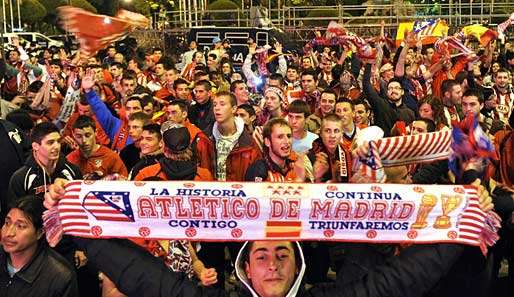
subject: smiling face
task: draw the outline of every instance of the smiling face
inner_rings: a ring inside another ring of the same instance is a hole
[[[144,156],[149,155],[157,151],[162,148],[161,143],[162,143],[157,135],[151,131],[145,130],[144,129],[141,135],[140,145],[141,153]]]
[[[294,282],[298,270],[296,266],[295,253],[291,242],[283,241],[257,241],[253,243],[249,253],[249,261],[245,263],[245,272],[252,285],[252,287],[260,297],[282,297],[286,295]]]
[[[365,107],[364,104],[356,104],[354,107],[354,120],[355,124],[359,125],[361,124],[368,125],[369,121],[370,111],[366,109],[366,105]]]
[[[399,82],[394,81],[390,83],[389,82],[387,89],[387,95],[389,99],[390,100],[394,102],[400,101],[404,93],[404,91],[402,87]]]

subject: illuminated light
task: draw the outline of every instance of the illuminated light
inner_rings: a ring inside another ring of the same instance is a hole
[[[109,17],[105,17],[103,21],[105,24],[110,24],[111,23],[111,19]]]

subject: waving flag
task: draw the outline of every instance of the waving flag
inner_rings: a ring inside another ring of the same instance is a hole
[[[496,39],[498,37],[498,33],[495,31],[483,26],[479,24],[473,24],[475,25],[471,25],[463,27],[462,30],[463,33],[468,36],[470,35],[473,36],[479,40],[480,44],[485,46],[486,45],[492,40]]]
[[[113,17],[95,14],[82,9],[70,6],[63,6],[58,8],[59,14],[61,21],[62,27],[67,31],[74,34],[80,44],[81,58],[87,58],[93,56],[100,50],[112,43],[125,37],[137,27],[147,27],[150,21],[142,15],[124,10],[119,11],[117,17]]]
[[[396,41],[397,46],[399,46],[403,40],[405,32],[415,32],[418,38],[420,38],[423,44],[433,44],[439,37],[446,36],[448,33],[449,28],[445,21],[441,20],[423,20],[425,21],[404,22],[399,24],[399,26],[397,30]]]

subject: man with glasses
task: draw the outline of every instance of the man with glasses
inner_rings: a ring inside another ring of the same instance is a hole
[[[396,121],[402,121],[409,125],[415,118],[415,113],[405,105],[403,101],[404,89],[402,88],[401,81],[397,78],[390,79],[387,84],[386,98],[381,97],[374,88],[371,82],[371,64],[366,63],[363,81],[363,91],[370,104],[375,116],[375,124],[384,130],[385,136],[390,136],[391,129]]]

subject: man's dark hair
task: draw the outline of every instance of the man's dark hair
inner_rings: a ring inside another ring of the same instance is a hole
[[[151,95],[147,94],[143,94],[140,101],[141,103],[141,107],[147,106],[147,105],[151,103],[151,104],[155,105],[155,101],[153,97]]]
[[[301,73],[301,77],[308,75],[311,75],[315,81],[318,81],[318,77],[315,70],[313,69],[308,69],[306,70]]]
[[[335,105],[337,106],[337,104],[342,103],[348,103],[350,106],[353,112],[354,108],[354,102],[351,100],[347,98],[340,98],[336,101]]]
[[[244,110],[248,113],[250,117],[252,116],[256,116],[256,113],[254,108],[250,104],[246,103],[244,104],[242,104],[237,107],[239,110],[239,108]]]
[[[273,73],[269,76],[268,80],[275,80],[279,81],[280,86],[283,87],[284,85],[284,78],[281,74],[277,73]]]
[[[175,66],[173,62],[169,57],[164,56],[160,58],[156,64],[162,64],[165,70],[170,70],[175,68]]]
[[[121,69],[124,69],[125,68],[122,63],[118,62],[112,62],[110,65],[110,67],[115,66]]]
[[[320,96],[326,93],[329,94],[333,95],[336,100],[336,102],[338,98],[336,93],[331,89],[325,89],[321,92]]]
[[[435,122],[430,119],[424,118],[419,118],[414,121],[421,121],[425,122],[425,123],[427,127],[427,132],[434,132],[436,131],[436,127]]]
[[[154,123],[150,123],[143,126],[143,131],[147,131],[152,134],[157,136],[158,140],[160,141],[162,138],[161,129],[160,125]]]
[[[285,119],[281,118],[272,118],[274,119],[270,119],[263,127],[263,129],[262,136],[263,134],[263,139],[270,139],[271,137],[272,130],[274,126],[285,126],[290,127],[288,122]]]
[[[151,121],[151,120],[150,116],[143,112],[138,112],[131,114],[129,117],[129,121],[131,121],[138,120],[143,122],[143,126],[150,123]]]
[[[185,84],[186,84],[187,87],[189,85],[188,81],[182,78],[179,78],[174,81],[173,86],[174,90],[176,90],[178,86],[178,85]]]
[[[301,100],[296,100],[292,102],[291,102],[288,107],[288,113],[303,113],[306,120],[311,114],[310,109],[310,108],[308,104],[305,101]]]
[[[188,103],[186,101],[178,99],[177,99],[169,102],[169,106],[170,105],[178,106],[179,107],[181,111],[188,113]]]
[[[140,97],[141,96],[135,95],[133,95],[126,99],[125,105],[130,101],[138,101],[140,104],[141,108],[144,107],[143,103]]]
[[[74,123],[73,122],[72,128],[75,129],[83,129],[89,127],[91,127],[95,132],[96,130],[96,125],[95,121],[91,117],[84,115],[80,115]]]
[[[463,93],[462,97],[469,97],[473,96],[477,97],[480,104],[482,104],[484,103],[484,99],[482,94],[479,90],[475,89],[468,89]]]
[[[32,129],[31,134],[31,139],[34,144],[34,142],[40,144],[41,144],[42,139],[49,134],[54,133],[54,132],[59,133],[59,130],[56,125],[50,122],[43,122],[38,124]]]
[[[237,80],[233,81],[230,85],[230,92],[234,92],[237,86],[237,85],[241,84],[245,84],[246,83],[242,80]]]
[[[448,80],[444,80],[441,85],[441,96],[443,96],[444,97],[446,92],[451,92],[452,88],[457,85],[460,85],[456,80],[452,79],[446,79]]]
[[[366,111],[370,111],[371,108],[368,102],[365,100],[361,98],[359,98],[357,99],[352,101],[352,103],[354,106],[358,105],[362,105],[364,106]]]
[[[215,97],[228,96],[230,100],[229,100],[231,107],[237,106],[237,100],[234,94],[229,92],[221,91],[223,92],[218,92],[215,96]]]
[[[15,200],[11,202],[8,206],[8,210],[6,214],[13,209],[18,209],[22,211],[22,212],[33,225],[37,232],[38,231],[42,230],[43,226],[43,218],[42,218],[45,208],[43,205],[43,200],[39,199],[32,195],[28,195],[30,196],[25,196]]]
[[[43,85],[43,82],[41,81],[33,81],[28,87],[27,91],[30,92],[35,93],[39,92],[39,91]]]
[[[394,77],[388,81],[387,85],[388,87],[391,83],[396,82],[403,88],[402,80],[401,79],[397,77]]]
[[[467,71],[463,70],[459,72],[458,72],[455,77],[455,81],[460,84],[465,80],[467,79],[468,73]]]
[[[201,80],[195,83],[195,87],[201,85],[205,88],[205,90],[210,91],[211,91],[211,83],[207,80]]]
[[[130,71],[124,71],[123,75],[122,76],[122,80],[134,80],[136,83],[137,85],[137,77],[135,73],[136,72]]]
[[[214,59],[215,60],[219,59],[217,58],[219,57],[215,54],[214,53],[210,53],[209,55],[208,53],[208,57],[210,57]]]
[[[288,69],[293,69],[297,71],[298,72],[299,72],[299,68],[298,65],[294,64],[290,64],[289,66],[288,64]]]
[[[49,64],[52,65],[54,65],[60,67],[61,69],[63,68],[60,60],[58,59],[52,59]]]
[[[144,65],[144,62],[140,59],[136,57],[132,57],[134,58],[129,59],[129,61],[135,61],[133,62],[137,64],[137,66],[138,69],[142,69]]]

